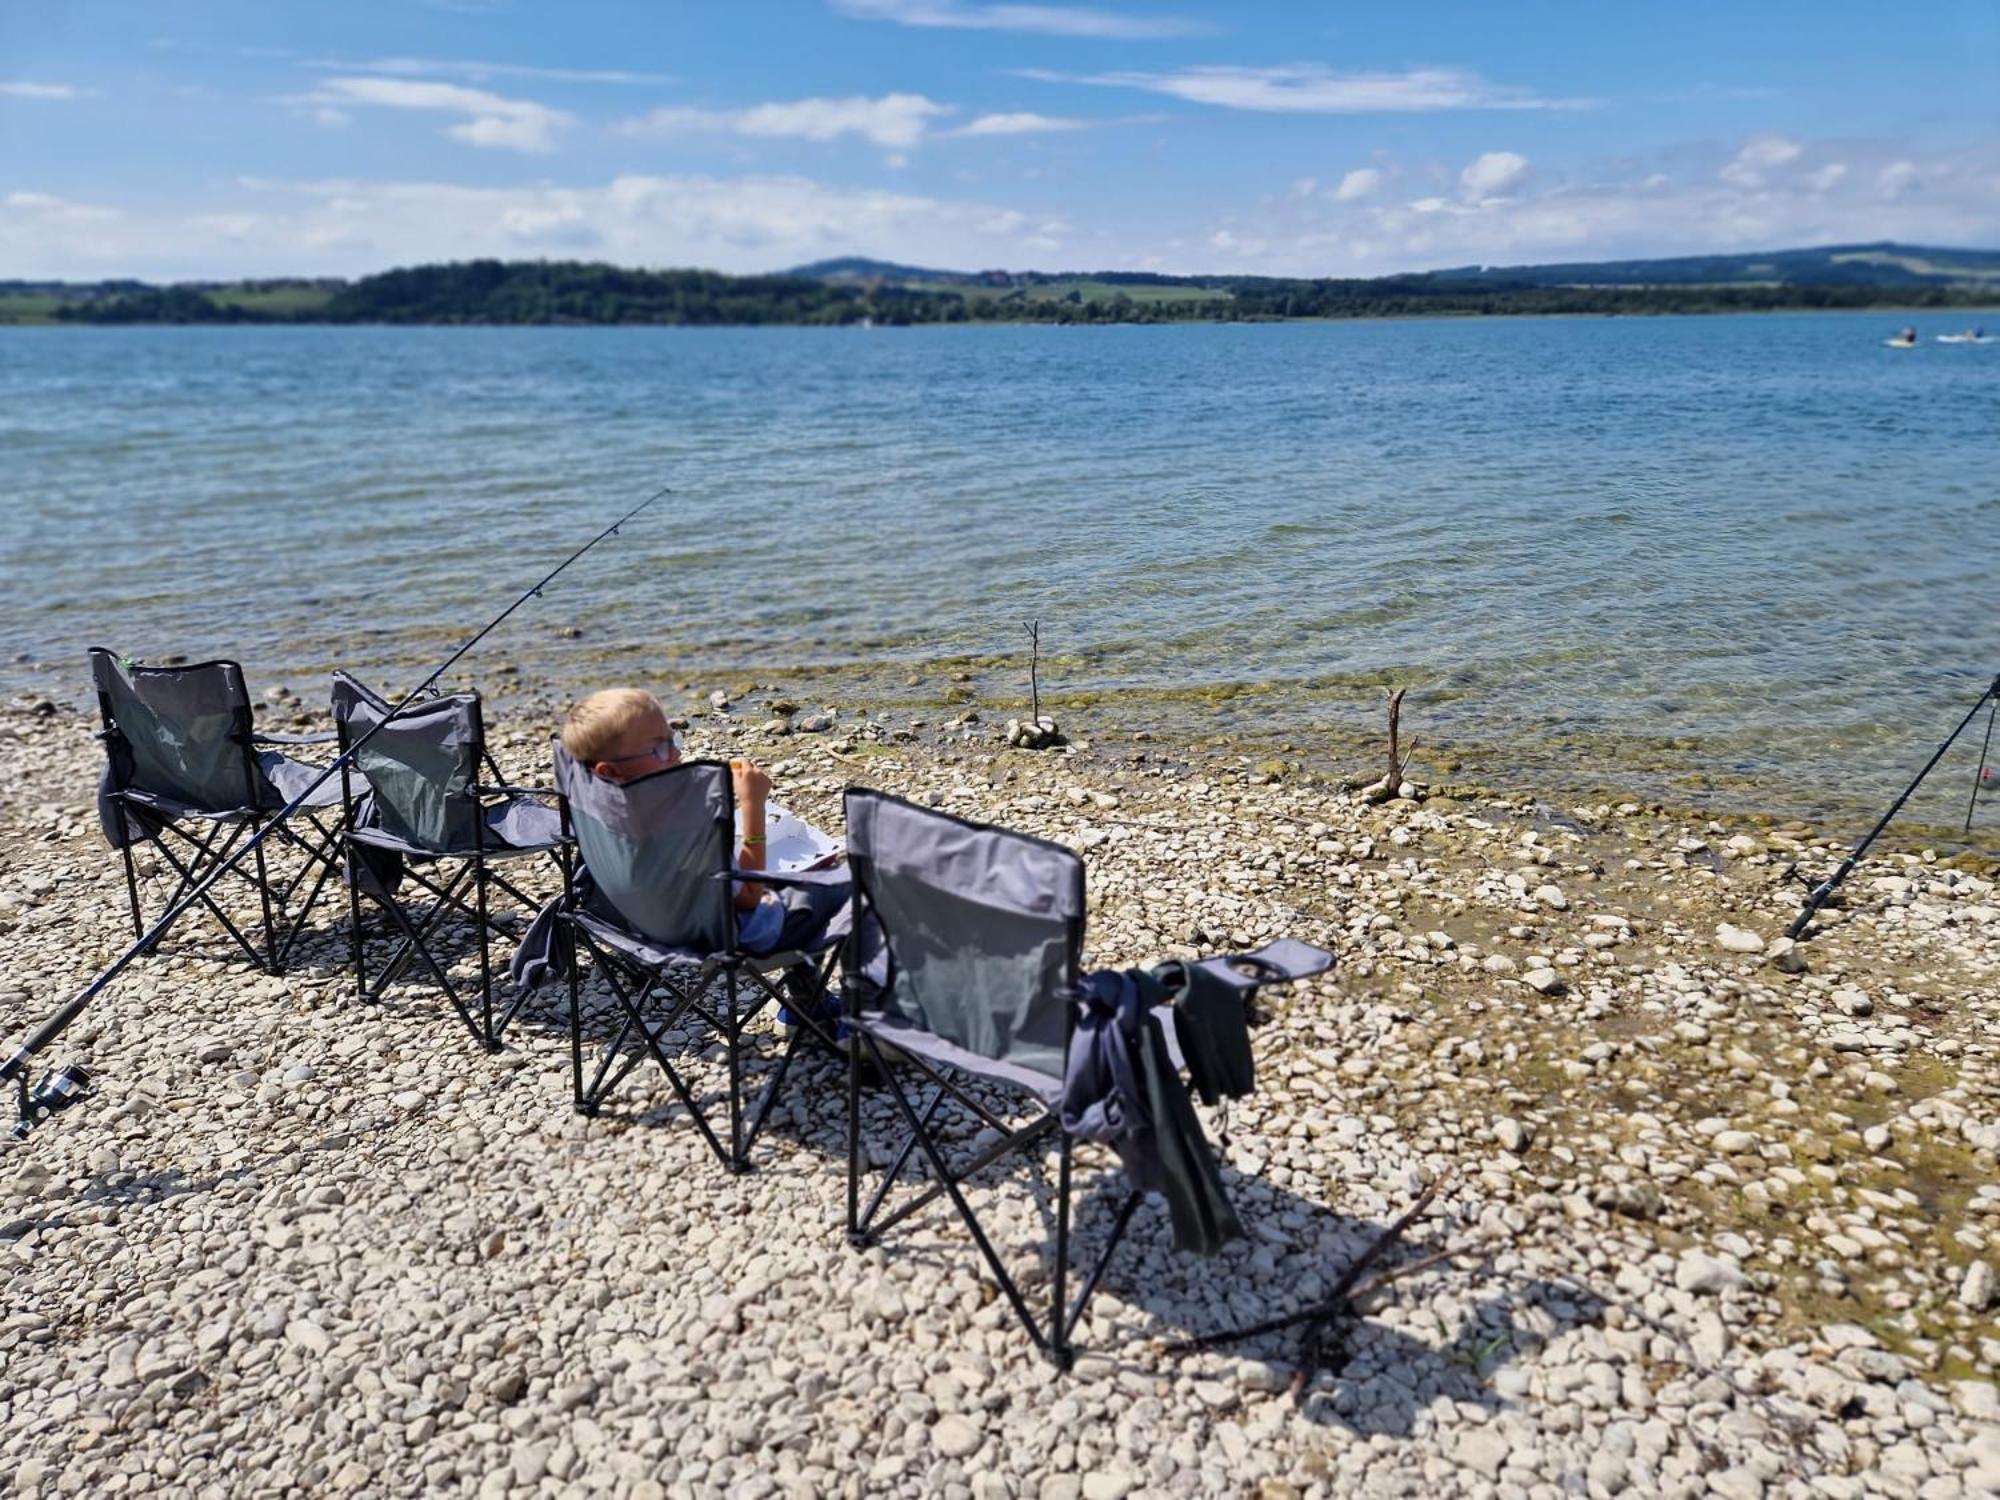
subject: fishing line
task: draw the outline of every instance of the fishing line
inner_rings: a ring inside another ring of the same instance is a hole
[[[1941,743],[1930,759],[1878,822],[1828,878],[1810,892],[1799,915],[1788,929],[1786,935],[1795,940],[1799,938],[1814,916],[1861,860],[1867,850],[1886,828],[1907,801],[1990,699],[2000,700],[2000,675],[1996,675],[1951,734]]]
[[[172,924],[305,804],[312,794],[340,772],[373,737],[432,689],[447,671],[559,575],[628,522],[673,491],[668,485],[653,493],[569,555],[463,643],[386,714],[362,734],[247,841],[200,880],[152,926],[83,989],[48,1018],[0,1066],[0,1084],[18,1079],[20,1118],[13,1135],[22,1139],[39,1120],[74,1102],[88,1084],[88,1075],[74,1063],[45,1078],[31,1094],[26,1077],[30,1063],[67,1029],[97,995],[165,934]]]

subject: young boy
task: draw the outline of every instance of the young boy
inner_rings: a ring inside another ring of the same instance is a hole
[[[650,693],[635,688],[613,688],[591,694],[571,708],[561,729],[562,744],[574,760],[605,780],[624,783],[679,765],[681,748],[661,705]],[[738,942],[745,952],[768,953],[814,941],[847,906],[851,888],[844,881],[821,886],[784,888],[777,893],[756,882],[738,881],[735,892]],[[769,774],[745,757],[730,761],[734,796],[743,829],[735,865],[744,870],[765,869],[767,807],[771,785]]]

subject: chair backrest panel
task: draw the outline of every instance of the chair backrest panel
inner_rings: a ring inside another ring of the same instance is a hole
[[[476,694],[452,695],[423,700],[389,720],[392,705],[344,672],[334,674],[331,704],[343,751],[382,724],[353,759],[374,794],[375,817],[384,831],[417,847],[441,854],[470,852],[479,846],[482,811],[476,788],[484,743],[480,703]]]
[[[117,789],[136,789],[214,811],[261,806],[269,800],[249,742],[252,713],[241,668],[231,660],[172,667],[128,663],[101,647],[90,652],[93,677],[107,731],[115,732],[127,761],[113,754]]]
[[[731,883],[723,877],[731,865],[734,815],[732,780],[726,763],[694,760],[623,784],[605,780],[575,761],[559,743],[555,749],[555,784],[567,803],[572,832],[599,901],[634,931],[662,945],[714,952],[734,946],[736,929]]]
[[[893,981],[882,1002],[890,1014],[987,1058],[1011,1061],[1059,1079],[1063,1073],[1073,996],[1079,977],[1084,911],[1083,864],[1072,850],[1011,831],[968,822],[858,787],[848,792],[845,805],[850,868],[865,900],[879,916],[889,949]]]

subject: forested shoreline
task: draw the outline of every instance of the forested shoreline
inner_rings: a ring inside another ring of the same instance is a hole
[[[1446,272],[1359,279],[1292,279],[1240,276],[1178,277],[1108,272],[1085,278],[991,273],[950,285],[784,275],[736,276],[697,270],[650,271],[587,263],[479,261],[395,269],[354,281],[267,281],[156,286],[127,282],[86,287],[22,283],[0,286],[0,316],[11,298],[36,314],[9,320],[93,324],[309,324],[819,326],[984,323],[1140,323],[1433,316],[1685,314],[1793,309],[1940,308],[1991,305],[1993,290],[1947,285],[1764,284],[1607,286],[1513,284]]]

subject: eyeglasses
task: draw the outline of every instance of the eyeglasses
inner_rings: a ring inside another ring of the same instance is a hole
[[[679,758],[680,747],[677,734],[671,734],[658,740],[645,750],[622,756],[605,758],[605,763],[617,765],[649,760],[664,764],[670,764]]]

